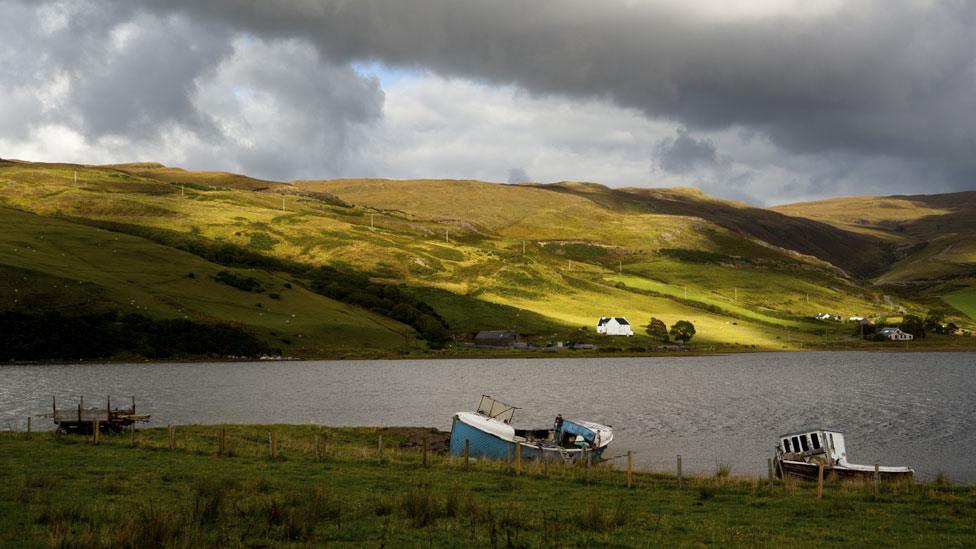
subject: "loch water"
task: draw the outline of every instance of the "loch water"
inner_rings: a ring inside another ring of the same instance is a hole
[[[845,432],[850,462],[913,466],[920,481],[942,472],[957,482],[976,483],[976,353],[809,352],[805,353],[762,353],[699,357],[468,359],[353,361],[10,365],[0,366],[0,429],[25,429],[27,417],[49,412],[53,395],[63,407],[77,406],[79,394],[91,405],[104,403],[107,394],[123,405],[134,395],[140,412],[153,414],[151,425],[190,423],[311,423],[338,426],[433,426],[448,431],[454,412],[473,410],[483,393],[520,407],[514,423],[524,426],[549,426],[556,414],[613,425],[616,439],[606,455],[617,456],[632,448],[636,466],[674,471],[676,455],[681,454],[684,471],[709,475],[721,466],[731,467],[733,475],[764,475],[779,434],[818,426]],[[52,428],[42,418],[36,418],[35,429]]]

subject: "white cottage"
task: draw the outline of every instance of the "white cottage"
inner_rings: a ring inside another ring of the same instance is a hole
[[[597,333],[610,336],[633,336],[634,334],[629,322],[623,317],[601,317],[597,325]]]
[[[887,327],[880,330],[880,334],[892,341],[909,341],[913,340],[914,335],[904,332],[896,327]]]

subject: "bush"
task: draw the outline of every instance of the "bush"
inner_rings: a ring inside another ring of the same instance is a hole
[[[243,291],[260,293],[265,291],[264,287],[256,278],[250,277],[242,277],[228,271],[219,271],[214,278],[215,281],[225,284]]]

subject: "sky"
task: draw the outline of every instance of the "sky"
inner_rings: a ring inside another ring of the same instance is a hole
[[[590,181],[617,187],[693,186],[713,195],[765,206],[842,195],[935,193],[976,189],[976,2],[961,0],[601,0],[207,0],[0,0],[0,158],[88,163],[156,161],[189,169],[231,171],[276,180],[358,177],[479,179],[504,183]]]

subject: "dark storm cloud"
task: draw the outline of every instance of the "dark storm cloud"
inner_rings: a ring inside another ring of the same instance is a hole
[[[623,106],[637,108],[654,117],[667,117],[693,129],[718,129],[737,125],[762,131],[779,147],[797,154],[843,151],[952,165],[947,171],[966,179],[976,174],[976,3],[963,1],[923,2],[908,0],[850,1],[824,13],[797,17],[786,15],[735,19],[709,18],[659,3],[564,0],[461,2],[454,0],[287,0],[278,2],[169,0],[145,2],[152,10],[187,13],[195,18],[226,22],[262,36],[300,36],[312,41],[331,57],[341,60],[380,60],[393,66],[415,66],[492,83],[514,83],[536,93],[609,98]]]
[[[655,148],[659,165],[664,170],[677,173],[685,173],[699,168],[714,166],[718,162],[715,145],[708,139],[697,139],[689,135],[686,130],[679,130],[676,137],[663,139]]]

